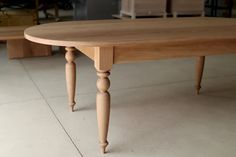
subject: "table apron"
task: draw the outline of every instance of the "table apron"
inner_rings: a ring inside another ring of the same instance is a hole
[[[114,49],[114,60],[113,58],[114,64],[121,63],[140,61],[153,60],[168,59],[170,58],[187,57],[202,56],[215,55],[231,53],[236,53],[236,39],[227,39],[225,40],[203,41],[198,42],[194,41],[184,42],[176,42],[160,44],[153,43],[139,44],[131,45],[115,46]]]

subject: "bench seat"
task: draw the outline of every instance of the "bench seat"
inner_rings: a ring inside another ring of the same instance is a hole
[[[7,43],[7,51],[9,59],[13,59],[30,57],[43,56],[47,56],[51,55],[51,46],[34,43],[25,39],[24,36],[24,31],[28,26],[10,26],[6,27],[0,27],[0,41],[6,41]]]

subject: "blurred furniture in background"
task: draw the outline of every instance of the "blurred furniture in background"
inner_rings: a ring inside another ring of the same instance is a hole
[[[114,15],[114,17],[121,18],[123,19],[126,15],[126,17],[128,16],[132,18],[130,19],[134,19],[137,17],[152,17],[150,16],[161,17],[159,16],[165,17],[171,15],[174,17],[181,16],[197,16],[204,16],[204,0],[121,0],[121,4],[120,15]]]
[[[36,8],[36,5],[38,0],[34,1],[35,0],[0,0],[0,26],[8,26],[27,25],[34,25],[38,23],[38,12]]]
[[[136,18],[136,16],[161,16],[165,17],[167,16],[166,12],[167,0],[130,0],[121,0],[121,4],[120,17],[125,16],[130,16],[132,20]]]
[[[204,16],[204,0],[169,0],[170,12],[174,17],[176,17],[180,15],[199,15]]]
[[[216,16],[227,17],[232,17],[232,10],[235,3],[235,0],[206,0],[206,4],[205,4],[207,16],[218,17]]]
[[[35,10],[31,9],[6,9],[2,11],[0,11],[0,26],[15,26],[30,25],[34,25],[38,23],[37,12]]]
[[[155,9],[157,10],[162,8],[167,14],[169,16],[177,17],[178,16],[203,16],[224,17],[232,17],[236,9],[236,0],[167,0],[167,2],[165,2],[161,3],[161,0],[121,0],[121,2],[120,15],[114,15],[114,17],[123,19],[129,17],[133,19],[137,17],[150,17],[154,15],[157,15],[155,11],[152,10]],[[124,16],[127,15],[126,17]]]
[[[59,15],[58,0],[35,0],[36,2],[36,8],[38,11],[42,10],[44,14],[46,19],[50,17],[52,17],[56,20],[54,21],[58,21],[60,20]],[[54,8],[54,15],[47,12],[48,8],[49,10],[50,8]]]
[[[73,9],[72,4],[73,3],[69,0],[0,0],[0,11],[5,11],[6,13],[6,9],[9,13],[9,10],[16,12],[20,11],[31,10],[31,11],[34,15],[35,18],[36,16],[36,23],[39,24],[39,11],[43,11],[44,14],[46,19],[47,19],[50,17],[55,19],[55,21],[59,21],[59,8],[66,9],[64,10]],[[48,13],[48,9],[54,9],[54,14]]]
[[[74,20],[87,20],[104,19],[111,19],[113,14],[118,14],[118,10],[119,0],[75,0],[71,1],[74,3]]]

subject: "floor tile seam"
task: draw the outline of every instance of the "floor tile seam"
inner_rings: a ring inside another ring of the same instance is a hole
[[[59,119],[59,117],[58,117],[53,109],[47,100],[44,95],[41,91],[37,84],[34,81],[29,72],[26,68],[23,62],[22,61],[21,59],[20,62],[27,74],[30,79],[35,86],[38,91],[42,97],[42,98],[49,108],[54,117],[61,127],[61,128],[63,131],[67,136],[76,150],[80,157],[84,157],[83,156],[81,152],[77,146],[76,145],[72,138],[67,131]]]
[[[39,95],[41,96],[37,98],[33,98],[25,99],[21,100],[11,101],[0,103],[0,106],[3,105],[17,103],[21,103],[28,102],[36,100],[42,100],[43,99],[41,95]],[[27,75],[28,79],[30,79],[30,78],[24,66],[21,61],[21,59],[19,59],[14,61],[18,61],[16,62],[19,63],[20,66],[21,64],[21,67],[25,74]],[[34,87],[35,87],[35,86],[33,83]],[[6,59],[8,59],[7,57]]]

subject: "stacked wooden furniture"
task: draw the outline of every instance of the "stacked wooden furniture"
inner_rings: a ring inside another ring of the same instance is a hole
[[[204,0],[171,0],[169,1],[170,7],[170,11],[174,17],[177,17],[179,15],[199,15],[204,16]]]
[[[7,43],[7,50],[8,56],[10,59],[21,58],[37,56],[47,56],[51,55],[51,46],[34,43],[24,39],[24,30],[29,26],[12,26],[10,27],[0,27],[0,41],[6,41]]]
[[[207,0],[205,4],[206,11],[208,14],[209,15],[213,17],[221,16],[224,17],[231,17],[233,16],[233,12],[235,8],[234,8],[236,4],[236,0]]]
[[[14,26],[29,25],[33,25],[37,24],[37,15],[36,10],[32,9],[8,9],[0,12],[0,26]]]
[[[166,17],[166,11],[167,1],[165,0],[121,0],[121,6],[120,17],[126,16],[130,16],[133,20],[134,19],[138,16],[161,16]]]

